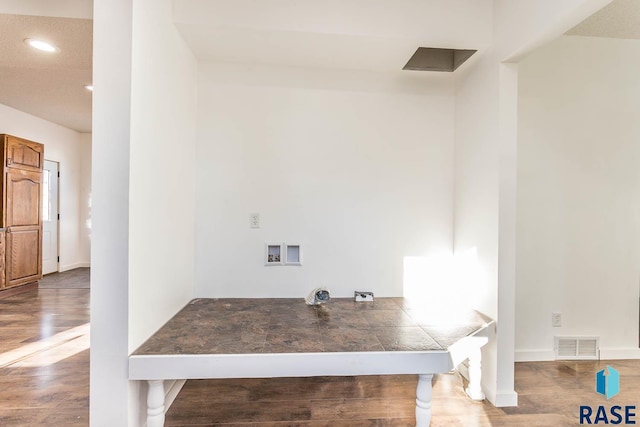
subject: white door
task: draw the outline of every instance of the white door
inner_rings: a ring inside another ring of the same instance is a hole
[[[59,218],[58,211],[58,198],[59,164],[56,162],[45,160],[44,164],[42,182],[42,195],[43,199],[42,208],[43,222],[42,269],[43,274],[53,273],[58,271],[58,222]]]

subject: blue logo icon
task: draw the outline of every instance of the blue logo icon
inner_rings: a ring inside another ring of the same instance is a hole
[[[596,392],[605,396],[607,400],[613,397],[619,393],[620,381],[620,377],[619,372],[615,369],[607,365],[606,370],[604,369],[596,373]]]

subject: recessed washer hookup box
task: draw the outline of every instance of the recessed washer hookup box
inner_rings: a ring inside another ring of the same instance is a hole
[[[354,293],[355,301],[358,302],[370,302],[374,301],[374,296],[373,292],[363,291],[355,291]]]

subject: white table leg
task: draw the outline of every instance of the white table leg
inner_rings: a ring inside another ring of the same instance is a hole
[[[147,400],[147,427],[163,427],[165,419],[165,410],[164,403],[165,399],[164,382],[163,380],[149,380],[148,383],[149,386]]]
[[[416,396],[416,427],[428,427],[430,423],[432,411],[431,409],[432,391],[432,382],[433,374],[419,374]]]
[[[485,395],[482,390],[481,385],[482,372],[481,367],[481,348],[474,348],[469,354],[469,381],[468,386],[465,391],[470,398],[475,401],[481,401],[485,399]]]

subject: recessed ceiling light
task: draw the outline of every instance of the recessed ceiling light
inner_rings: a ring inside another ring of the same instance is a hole
[[[92,92],[93,90],[93,86],[91,85],[85,85],[84,88]]]
[[[58,52],[59,50],[58,48],[44,41],[35,39],[28,38],[23,41],[30,46],[36,49],[47,52]]]

